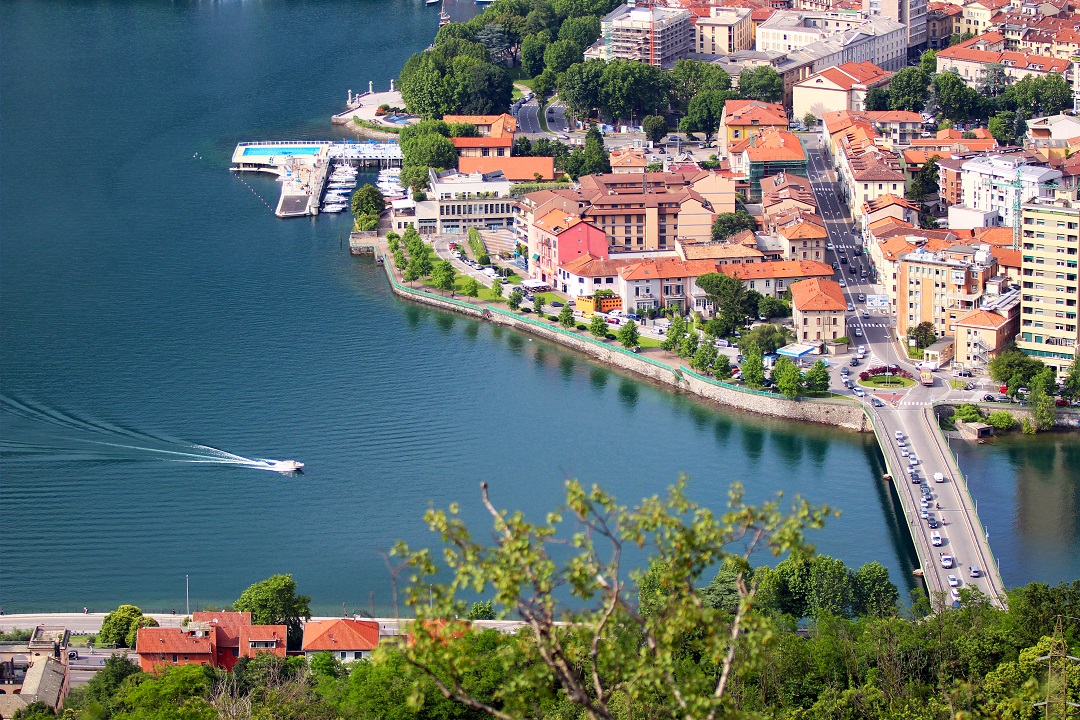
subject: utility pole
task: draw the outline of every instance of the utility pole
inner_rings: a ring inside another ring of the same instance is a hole
[[[1080,664],[1080,659],[1068,654],[1068,643],[1063,634],[1063,616],[1058,614],[1049,654],[1038,658],[1037,661],[1048,661],[1048,670],[1045,700],[1034,704],[1035,707],[1044,706],[1046,720],[1059,717],[1063,720],[1069,718],[1069,708],[1080,708],[1080,704],[1069,702],[1068,685],[1069,661]],[[1061,715],[1053,711],[1060,707]],[[1080,619],[1069,616],[1073,620]]]

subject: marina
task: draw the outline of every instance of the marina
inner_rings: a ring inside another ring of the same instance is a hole
[[[278,217],[300,217],[317,215],[321,212],[337,213],[346,209],[349,198],[344,196],[356,187],[356,167],[379,167],[383,173],[394,170],[400,173],[402,154],[400,145],[394,142],[268,141],[239,143],[232,154],[232,173],[261,172],[276,175],[282,186],[275,213]]]

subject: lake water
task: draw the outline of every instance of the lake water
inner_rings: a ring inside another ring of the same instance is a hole
[[[276,183],[263,178],[240,183],[226,169],[237,141],[338,137],[328,117],[341,109],[348,89],[385,88],[408,55],[430,43],[438,13],[418,0],[324,2],[122,3],[11,2],[0,4],[0,385],[2,392],[0,603],[7,611],[105,609],[130,601],[149,609],[183,608],[185,575],[190,576],[192,605],[229,603],[250,583],[277,572],[292,572],[319,611],[389,609],[390,582],[381,554],[400,538],[417,545],[431,540],[420,518],[426,508],[460,501],[466,518],[480,523],[478,483],[489,481],[495,503],[540,515],[558,502],[567,476],[600,483],[628,503],[662,490],[683,471],[692,475],[692,497],[719,508],[732,481],[743,481],[755,501],[781,489],[840,507],[844,515],[815,536],[819,548],[855,566],[877,558],[906,592],[913,558],[871,437],[723,412],[607,369],[526,336],[397,301],[374,263],[347,254],[348,217],[278,220],[259,198],[276,199]],[[240,465],[210,447],[245,458],[296,458],[308,463],[304,476],[286,477]],[[476,6],[460,0],[450,13],[468,15]]]

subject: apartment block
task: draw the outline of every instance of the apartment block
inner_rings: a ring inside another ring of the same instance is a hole
[[[955,245],[945,250],[936,252],[922,249],[901,256],[899,265],[897,331],[901,337],[906,336],[909,330],[924,322],[932,322],[939,337],[951,336],[958,319],[979,308],[987,282],[998,274],[997,262],[988,246],[973,247],[965,245]]]
[[[585,54],[586,58],[595,57],[607,60],[614,59],[634,60],[660,67],[670,66],[679,58],[694,50],[695,36],[692,13],[680,8],[656,7],[627,4],[617,8],[601,20],[601,37]]]
[[[695,25],[695,49],[699,54],[726,55],[752,48],[751,31],[751,8],[711,7],[709,16],[698,18]]]
[[[1021,309],[1020,334],[1016,341],[1021,350],[1053,367],[1060,378],[1076,360],[1080,337],[1077,320],[1077,306],[1080,293],[1078,282],[1078,257],[1080,253],[1080,207],[1075,192],[1059,192],[1055,197],[1038,199],[1022,206]]]
[[[927,43],[927,21],[928,5],[927,0],[863,0],[863,12],[871,16],[881,15],[907,27],[907,48],[919,48]]]
[[[1027,163],[1024,157],[994,154],[976,157],[965,162],[961,167],[962,207],[984,213],[996,213],[1001,222],[983,222],[984,226],[997,224],[1011,227],[1014,223],[1014,207],[1018,196],[1021,201],[1026,201],[1034,197],[1054,197],[1053,186],[1061,180],[1062,175],[1060,171]],[[950,218],[955,209],[950,208]]]

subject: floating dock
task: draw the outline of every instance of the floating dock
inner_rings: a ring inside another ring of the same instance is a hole
[[[279,217],[297,217],[317,215],[323,199],[327,176],[332,166],[343,164],[354,166],[371,166],[381,168],[400,167],[402,163],[401,147],[398,143],[310,141],[267,141],[239,143],[232,156],[233,172],[263,172],[276,175],[282,186],[275,213]]]

